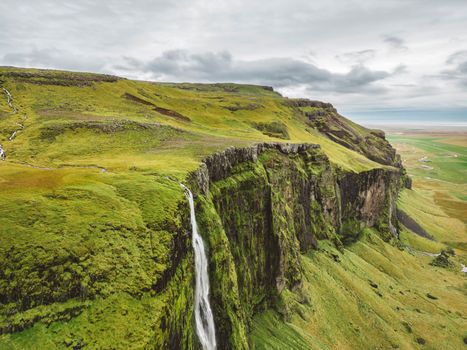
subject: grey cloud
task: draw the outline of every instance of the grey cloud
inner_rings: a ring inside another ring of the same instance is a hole
[[[336,58],[340,61],[344,63],[351,63],[356,64],[354,63],[362,64],[371,59],[375,57],[376,53],[376,50],[371,49],[367,49],[365,50],[364,50],[348,52],[342,54],[336,55]]]
[[[357,89],[383,92],[381,88],[377,89],[373,83],[383,80],[396,72],[390,72],[379,70],[372,70],[361,64],[355,65],[346,73],[337,73],[319,67],[314,64],[292,58],[281,57],[253,60],[241,60],[234,58],[228,51],[216,52],[190,53],[186,50],[174,50],[166,52],[146,63],[132,61],[132,66],[141,69],[143,73],[151,73],[154,78],[158,80],[212,82],[225,81],[269,85],[280,88],[298,85],[317,91],[337,91],[343,93],[352,92]]]
[[[49,49],[43,49],[31,48],[33,49],[8,53],[4,55],[0,59],[3,64],[7,65],[27,67],[45,68],[90,71],[105,71],[105,59],[100,60],[93,57],[82,55],[73,55],[68,52],[53,48]]]
[[[406,73],[409,71],[407,66],[403,64],[400,64],[394,69],[393,74],[396,75]]]
[[[220,52],[218,53],[208,52],[200,54],[192,54],[185,50],[173,50],[164,52],[161,56],[155,58],[145,65],[144,69],[153,73],[156,78],[167,77],[169,78],[182,79],[209,80],[217,76],[218,77],[226,76],[231,69],[232,63],[232,56],[227,52]]]
[[[460,50],[452,54],[447,58],[446,63],[452,68],[443,70],[440,75],[443,79],[447,80],[451,80],[456,82],[463,87],[467,87],[467,50]]]
[[[467,61],[467,50],[461,50],[457,51],[448,56],[447,60],[446,58],[446,63],[449,64],[453,64],[458,63],[463,61]]]
[[[407,50],[408,48],[405,44],[405,40],[397,36],[393,35],[386,35],[383,37],[383,41],[392,47],[392,48],[402,50]]]

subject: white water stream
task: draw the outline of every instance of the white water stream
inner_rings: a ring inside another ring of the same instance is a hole
[[[10,107],[13,111],[13,113],[16,113],[17,111],[13,104],[13,98],[10,92],[5,88],[3,88],[3,90],[7,98],[7,102]]]
[[[208,262],[202,238],[198,233],[193,197],[192,193],[185,185],[181,184],[182,187],[189,202],[192,231],[192,243],[194,251],[196,283],[195,286],[195,315],[196,331],[202,346],[204,350],[216,350],[216,342],[214,321],[212,312],[209,301],[209,278],[207,268]]]

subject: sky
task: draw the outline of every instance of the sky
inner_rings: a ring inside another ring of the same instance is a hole
[[[285,1],[271,0],[99,0],[0,0],[0,65],[109,73],[134,79],[181,82],[227,82],[250,83],[272,86],[286,97],[303,97],[330,102],[342,113],[358,121],[398,118],[402,120],[439,119],[467,123],[467,0],[289,0]]]

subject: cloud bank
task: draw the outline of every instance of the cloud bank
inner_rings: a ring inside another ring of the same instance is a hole
[[[214,82],[221,81],[252,83],[272,86],[279,88],[298,86],[305,86],[308,90],[321,91],[334,91],[344,93],[350,93],[364,90],[377,92],[382,90],[372,83],[375,83],[397,73],[401,69],[397,67],[393,72],[369,69],[362,64],[352,66],[347,73],[336,73],[326,69],[320,68],[314,64],[297,59],[282,57],[276,57],[254,60],[241,60],[234,58],[232,54],[226,51],[220,52],[213,52],[191,53],[186,50],[172,50],[164,52],[159,56],[145,62],[133,59],[128,59],[126,64],[117,66],[119,70],[148,75],[157,80]]]

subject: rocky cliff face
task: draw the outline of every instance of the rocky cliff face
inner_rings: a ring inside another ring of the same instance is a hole
[[[385,138],[385,134],[382,130],[368,129],[356,124],[339,114],[332,104],[305,99],[288,99],[287,104],[295,108],[305,115],[308,120],[308,124],[327,136],[331,140],[345,147],[362,154],[372,160],[381,164],[401,167],[401,161],[395,150]]]
[[[306,144],[258,144],[247,148],[230,148],[207,158],[199,169],[190,175],[189,184],[196,195],[197,214],[200,231],[209,247],[211,290],[211,302],[214,311],[219,348],[248,348],[247,336],[252,318],[257,311],[272,307],[287,317],[287,291],[293,292],[300,289],[302,281],[301,254],[315,247],[318,239],[330,239],[339,246],[356,238],[365,227],[376,227],[386,239],[397,235],[397,221],[394,208],[400,181],[400,171],[396,169],[376,169],[361,173],[347,173],[333,167],[318,145]],[[171,346],[186,344],[189,339],[172,339]],[[187,300],[185,310],[191,309]],[[182,335],[181,328],[176,333]]]

